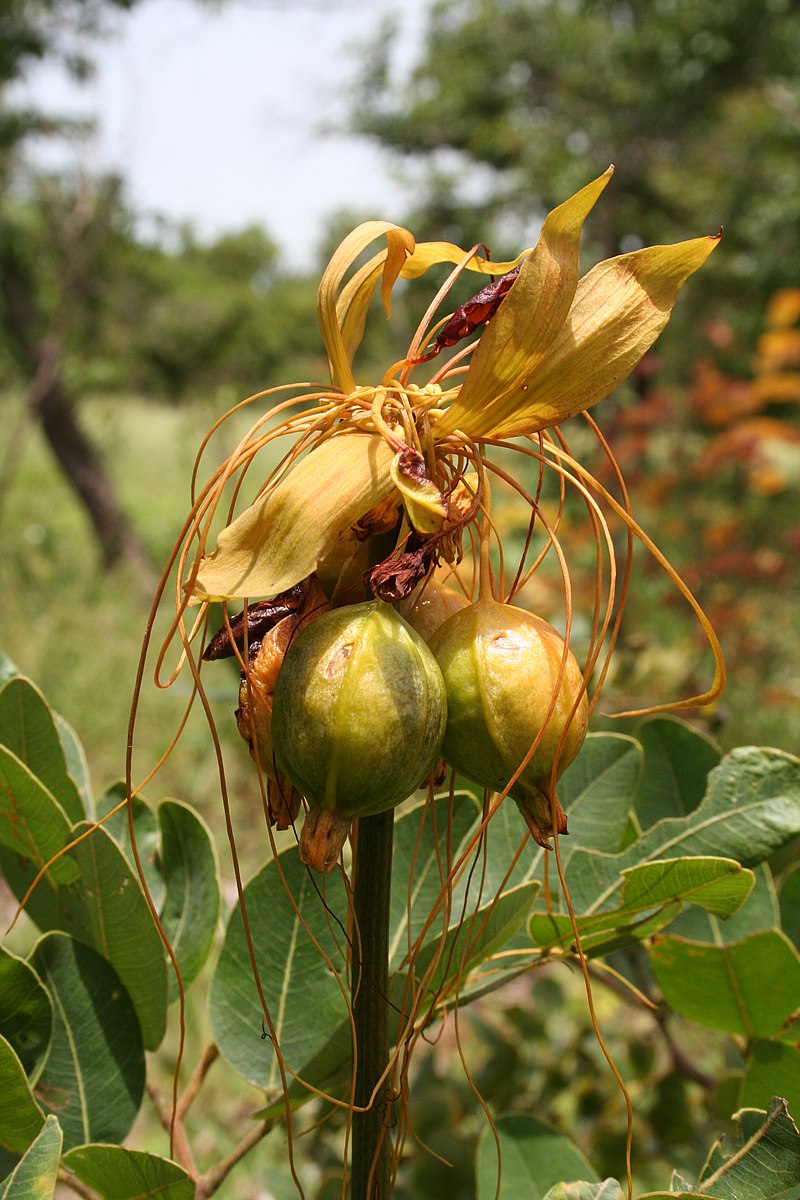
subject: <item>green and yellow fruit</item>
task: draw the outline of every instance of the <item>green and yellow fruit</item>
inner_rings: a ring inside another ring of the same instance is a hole
[[[484,599],[450,617],[431,638],[430,645],[442,671],[447,692],[448,720],[442,751],[449,764],[472,781],[497,792],[506,789],[536,741],[536,749],[510,790],[537,841],[545,846],[554,829],[566,833],[566,819],[553,793],[554,781],[576,756],[586,734],[588,706],[581,670],[559,634],[543,620],[519,608]]]
[[[309,625],[289,648],[280,670],[273,698],[272,735],[277,765],[312,805],[301,838],[301,855],[313,866],[324,871],[334,864],[353,818],[390,809],[414,792],[437,762],[446,724],[446,696],[441,673],[424,640],[389,606],[379,600],[332,610]]]

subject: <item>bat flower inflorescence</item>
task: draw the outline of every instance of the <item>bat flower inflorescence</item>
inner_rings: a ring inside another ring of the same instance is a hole
[[[245,602],[206,648],[206,659],[235,653],[242,669],[238,725],[258,762],[272,821],[284,829],[295,820],[305,796],[312,821],[300,844],[305,861],[327,870],[338,860],[352,817],[389,808],[449,764],[481,786],[515,798],[533,835],[542,845],[567,826],[555,794],[556,778],[577,753],[616,638],[634,536],[643,541],[671,576],[700,619],[717,659],[714,683],[705,695],[658,707],[675,708],[710,700],[723,686],[724,669],[714,633],[685,586],[633,519],[621,474],[591,417],[585,418],[610,467],[602,484],[571,452],[560,424],[591,409],[628,376],[662,330],[684,282],[713,251],[717,236],[646,248],[601,262],[581,277],[579,253],[583,224],[611,177],[611,168],[547,215],[535,247],[504,263],[442,241],[417,244],[409,231],[381,220],[363,223],[344,239],[325,270],[318,293],[318,314],[329,363],[330,385],[296,385],[260,394],[273,402],[197,496],[180,560],[179,624],[188,605]],[[397,281],[413,282],[441,263],[451,269],[407,349],[376,384],[361,382],[354,362],[376,288],[387,311]],[[570,568],[558,529],[567,527],[565,497],[575,495],[588,515],[597,546],[598,580],[582,667],[569,649],[573,610]],[[557,563],[563,588],[562,634],[515,604],[546,557]],[[525,546],[511,586],[491,495],[503,492],[524,505]],[[267,446],[282,445],[280,462],[242,510],[247,472]],[[451,315],[438,316],[449,289],[465,271],[482,275],[481,289]],[[623,572],[616,566],[613,523],[628,527],[628,558]],[[224,490],[234,488],[224,528],[214,524]],[[556,504],[542,500],[544,476],[556,480]],[[316,619],[351,606],[358,611],[349,619]],[[540,546],[531,565],[525,562],[538,526]]]

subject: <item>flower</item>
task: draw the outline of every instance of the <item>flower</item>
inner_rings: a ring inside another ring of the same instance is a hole
[[[306,406],[279,426],[242,445],[207,495],[209,512],[227,477],[248,464],[267,440],[287,433],[295,439],[289,454],[250,506],[220,532],[213,551],[199,554],[186,585],[192,603],[276,595],[316,571],[334,590],[357,564],[368,567],[360,550],[371,513],[383,513],[391,530],[404,515],[395,555],[411,555],[405,586],[408,591],[438,562],[460,560],[464,529],[482,504],[482,451],[495,442],[541,434],[602,400],[627,377],[664,328],[683,283],[709,256],[719,237],[702,237],[673,245],[649,247],[601,262],[581,278],[579,252],[583,223],[611,178],[611,168],[547,215],[535,247],[512,262],[498,263],[445,242],[416,243],[409,231],[379,220],[360,225],[339,246],[322,277],[318,297],[318,315],[330,365],[331,386],[305,391],[288,403]],[[353,361],[363,334],[368,308],[379,282],[387,315],[397,279],[414,280],[440,262],[455,265],[445,290],[463,270],[504,277],[462,308],[425,354],[426,322],[414,337],[406,358],[392,366],[378,385],[358,384]],[[412,382],[411,375],[427,360],[484,324],[478,342],[456,351],[425,385]],[[356,266],[365,249],[381,238],[387,245],[362,265]]]

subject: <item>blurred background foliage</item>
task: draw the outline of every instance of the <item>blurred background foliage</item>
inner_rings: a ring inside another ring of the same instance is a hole
[[[720,633],[732,678],[721,705],[694,718],[726,748],[749,741],[797,751],[800,744],[800,516],[800,88],[800,10],[788,0],[448,0],[431,5],[422,53],[410,72],[399,69],[390,25],[353,55],[352,128],[385,146],[415,181],[417,200],[406,221],[417,237],[486,243],[498,259],[519,249],[524,230],[613,161],[618,171],[587,229],[585,261],[726,228],[722,245],[682,297],[667,332],[630,382],[596,412],[630,485],[636,516],[693,586]],[[156,582],[188,507],[191,466],[203,433],[232,403],[276,383],[327,377],[314,311],[318,273],[339,234],[370,213],[331,213],[315,269],[302,277],[286,267],[268,228],[233,229],[209,243],[189,228],[142,222],[126,201],[125,179],[36,171],[28,154],[31,136],[81,139],[82,128],[15,105],[12,85],[43,57],[57,57],[79,76],[92,69],[85,36],[102,30],[107,14],[136,0],[6,0],[0,19],[0,572],[3,648],[79,732],[99,784],[121,775],[138,647]],[[486,1062],[477,1082],[500,1107],[535,1107],[544,1095],[563,1122],[588,1130],[587,1151],[603,1173],[619,1173],[621,1106],[611,1103],[578,991],[554,976],[534,987],[535,1005],[510,994],[505,1009],[470,1018],[470,1038]],[[704,686],[702,640],[662,572],[638,556],[621,641],[603,708],[662,701]],[[726,1063],[717,1045],[689,1046],[669,1064],[655,1043],[626,1040],[625,1015],[611,1009],[611,1037],[638,1089],[655,1187],[676,1140],[703,1157],[708,1116]],[[480,1119],[468,1088],[447,1066],[447,1047],[440,1046],[419,1069],[424,1139],[453,1158],[453,1130]],[[185,732],[185,749],[152,786],[196,804],[217,830],[221,828],[213,753],[202,718],[194,715]],[[136,738],[142,775],[162,753],[189,697],[188,683],[146,703]],[[390,326],[376,319],[363,346],[363,370],[398,359],[427,298],[398,294]],[[433,1159],[421,1156],[408,1195],[470,1194]],[[230,715],[238,684],[233,670],[210,694],[223,738],[238,743]],[[230,788],[241,828],[258,796],[243,751]],[[567,539],[578,573],[587,564],[585,600],[591,596],[592,537],[577,524]],[[207,463],[229,452],[249,420],[245,413],[216,436]],[[511,560],[526,536],[511,505],[505,515]],[[532,597],[550,618],[551,589],[545,574]],[[251,869],[266,850],[243,837],[240,851]],[[695,1079],[679,1070],[695,1056]]]

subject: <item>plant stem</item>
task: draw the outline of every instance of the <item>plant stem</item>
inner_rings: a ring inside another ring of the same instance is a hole
[[[394,811],[389,811],[360,819],[358,824],[354,892],[354,912],[360,939],[354,942],[360,949],[361,960],[352,965],[352,998],[357,1050],[357,1072],[354,1097],[356,1106],[366,1107],[389,1059],[388,1026],[388,948]],[[379,1091],[367,1112],[354,1114],[352,1132],[351,1200],[388,1200],[391,1188],[391,1141],[387,1128],[392,1108]]]

